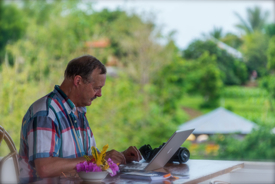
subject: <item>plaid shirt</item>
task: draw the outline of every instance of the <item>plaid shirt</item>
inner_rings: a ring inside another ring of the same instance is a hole
[[[37,178],[39,177],[35,169],[34,160],[38,158],[56,157],[67,158],[75,158],[87,155],[91,155],[91,147],[96,145],[93,134],[89,126],[86,116],[86,107],[76,108],[72,102],[58,86],[55,86],[54,91],[38,100],[31,105],[23,119],[20,138],[19,164],[20,168],[20,179]],[[78,117],[73,114],[77,110],[78,112]]]

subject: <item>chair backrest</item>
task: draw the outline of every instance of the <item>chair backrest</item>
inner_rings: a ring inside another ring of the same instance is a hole
[[[2,171],[2,169],[4,162],[8,160],[8,159],[12,157],[13,159],[14,166],[16,175],[17,182],[19,182],[19,172],[18,155],[17,150],[13,141],[9,135],[6,131],[1,125],[0,128],[0,147],[3,139],[6,143],[9,148],[10,152],[7,156],[3,157],[0,161],[0,171]],[[2,180],[2,177],[1,179],[2,173],[0,173],[0,184]]]

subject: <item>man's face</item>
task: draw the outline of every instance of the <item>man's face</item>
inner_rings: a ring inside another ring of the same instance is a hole
[[[97,98],[102,96],[101,91],[102,88],[105,84],[106,78],[106,74],[100,74],[101,70],[97,68],[92,72],[92,73],[90,77],[88,78],[92,79],[90,82],[82,80],[83,81],[81,87],[80,85],[79,98],[79,106],[83,107],[86,106],[90,106],[93,100]]]

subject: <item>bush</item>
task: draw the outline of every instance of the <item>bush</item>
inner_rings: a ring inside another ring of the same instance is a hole
[[[242,140],[238,139],[236,134],[228,135],[216,135],[213,139],[218,145],[219,143],[220,148],[218,152],[217,159],[221,159],[254,160],[258,160],[267,161],[265,160],[274,161],[275,159],[275,134],[271,131],[272,127],[266,127],[262,126],[257,129],[255,129]]]

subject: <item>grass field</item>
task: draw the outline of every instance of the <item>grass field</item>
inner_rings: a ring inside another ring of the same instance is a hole
[[[222,93],[222,96],[220,100],[220,106],[225,108],[241,116],[258,124],[263,123],[274,124],[275,120],[275,113],[271,111],[268,94],[265,90],[258,88],[252,88],[237,86],[233,86],[231,87],[225,87]],[[195,110],[199,111],[203,114],[208,113],[214,109],[200,109],[200,105],[203,101],[203,97],[196,95],[186,95],[180,102],[181,106],[191,108]]]

